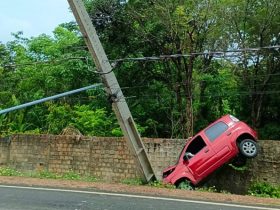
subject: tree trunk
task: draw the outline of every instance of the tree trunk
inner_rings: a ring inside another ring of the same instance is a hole
[[[193,103],[192,92],[193,94],[192,87],[192,79],[193,65],[195,57],[194,56],[190,56],[192,57],[189,57],[189,61],[186,69],[186,79],[184,83],[185,89],[184,87],[185,92],[186,104],[186,114],[185,112],[186,118],[186,130],[184,138],[187,138],[193,136]]]

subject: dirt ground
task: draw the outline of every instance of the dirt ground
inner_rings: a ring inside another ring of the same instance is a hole
[[[0,185],[16,185],[25,186],[42,187],[61,188],[87,190],[94,190],[111,192],[120,193],[129,193],[141,195],[169,197],[184,199],[195,199],[207,201],[218,202],[236,203],[243,204],[250,204],[271,205],[280,208],[280,199],[266,198],[262,198],[251,196],[247,196],[228,194],[208,192],[182,190],[161,188],[145,186],[135,186],[123,184],[118,184],[95,182],[91,182],[73,181],[63,180],[41,179],[36,178],[14,177],[8,177],[0,176]]]

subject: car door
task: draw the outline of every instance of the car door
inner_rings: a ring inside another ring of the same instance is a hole
[[[211,163],[214,167],[218,167],[227,162],[231,157],[232,150],[231,147],[231,143],[230,139],[231,137],[231,133],[229,130],[229,126],[225,123],[221,121],[216,123],[210,127],[206,129],[204,133],[205,133],[206,138],[211,142],[211,146],[215,153],[215,155],[211,161]]]
[[[215,154],[215,153],[209,144],[203,139],[203,135],[199,135],[193,139],[188,146],[185,152],[187,153],[189,152],[193,154],[194,156],[190,158],[189,159],[187,165],[187,166],[192,173],[196,180],[201,180],[205,175],[206,177],[208,169],[212,166],[209,164],[209,160],[211,160]]]

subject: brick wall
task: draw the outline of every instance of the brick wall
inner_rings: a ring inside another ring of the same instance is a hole
[[[8,166],[23,171],[31,172],[43,170],[47,170],[51,172],[60,173],[70,172],[70,170],[83,175],[90,175],[98,177],[104,180],[115,182],[126,179],[133,179],[139,176],[132,157],[123,138],[107,138],[87,137],[65,136],[43,135],[15,135],[8,138],[4,138],[0,139],[0,166]],[[251,182],[256,180],[261,181],[266,181],[276,185],[280,185],[280,141],[260,141],[261,151],[258,157],[249,162],[247,171],[237,171],[228,166],[224,167],[213,174],[207,184],[210,185],[215,185],[218,189],[236,193],[240,193],[245,192]],[[186,140],[162,139],[150,139],[144,138],[143,140],[157,177],[160,178],[162,170],[166,167],[175,163],[180,152]]]

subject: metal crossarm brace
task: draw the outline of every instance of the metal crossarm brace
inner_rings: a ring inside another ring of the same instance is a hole
[[[30,102],[16,106],[9,108],[1,110],[0,111],[0,115],[4,114],[17,110],[23,109],[27,107],[43,103],[49,101],[53,100],[67,96],[81,92],[92,89],[96,89],[98,87],[102,85],[103,84],[97,84],[93,85],[78,89],[66,92],[56,95],[44,98]]]
[[[88,14],[86,10],[82,0],[68,0],[70,6],[73,12],[77,22],[83,35],[88,48],[92,56],[96,66],[99,72],[105,87],[105,89],[112,103],[112,106],[124,135],[128,145],[133,155],[143,181],[148,182],[155,179],[155,174],[151,165],[145,149],[144,145],[138,132],[131,114],[122,92],[108,59],[94,27]]]

